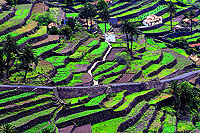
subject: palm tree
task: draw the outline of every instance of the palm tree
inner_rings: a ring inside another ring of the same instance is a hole
[[[80,18],[85,19],[86,19],[87,27],[87,31],[88,29],[88,20],[89,16],[88,15],[88,11],[87,4],[84,4],[80,11],[79,16]]]
[[[21,52],[19,56],[19,60],[22,64],[21,63],[20,68],[24,69],[25,70],[25,74],[23,80],[26,84],[26,79],[27,73],[30,68],[30,64],[33,63],[35,63],[37,66],[37,62],[38,60],[34,57],[34,53],[30,46],[26,45],[24,49],[22,50],[21,51]]]
[[[137,41],[138,37],[141,32],[140,31],[137,27],[138,27],[138,25],[134,23],[131,23],[130,26],[130,28],[128,32],[130,34],[131,38],[131,53],[132,51],[133,40],[136,41]],[[133,37],[133,36],[135,36],[134,40]]]
[[[128,37],[128,33],[130,28],[130,24],[128,20],[123,20],[122,22],[122,26],[120,27],[120,31],[124,34],[126,34],[126,40],[127,46],[127,50],[129,50]]]
[[[97,9],[99,10],[103,10],[108,9],[108,4],[104,1],[106,0],[100,0],[99,2],[98,0]]]
[[[0,132],[3,133],[18,133],[18,131],[14,129],[14,125],[13,127],[12,125],[7,123],[8,124],[2,124],[4,125],[0,126]]]
[[[91,28],[90,29],[91,34],[92,32],[92,20],[97,14],[97,10],[95,6],[90,4],[88,4],[87,8],[88,12],[87,12],[90,19],[91,24],[90,26]]]
[[[6,58],[6,66],[5,64],[6,68],[6,77],[8,80],[9,76],[9,70],[11,67],[11,61],[16,59],[15,56],[18,52],[17,45],[16,41],[12,38],[10,34],[9,33],[6,37],[5,42],[3,45],[3,52]]]
[[[3,50],[0,50],[0,77],[3,77],[3,72],[5,68],[5,62],[3,58],[4,54],[3,55]]]
[[[109,11],[106,9],[105,9],[101,11],[99,15],[101,19],[105,22],[105,33],[106,31],[106,21],[107,23],[110,18]]]
[[[192,31],[192,25],[193,27],[192,23],[192,19],[195,15],[195,12],[192,10],[191,10],[186,14],[189,19],[190,19],[191,25],[191,33]]]
[[[168,2],[164,3],[167,7],[167,8],[169,11],[170,15],[171,29],[172,30],[173,30],[172,27],[172,22],[173,16],[174,16],[176,12],[176,8],[174,3],[172,3],[171,0],[170,1],[170,2]]]

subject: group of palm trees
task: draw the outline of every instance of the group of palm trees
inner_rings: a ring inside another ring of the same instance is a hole
[[[38,60],[34,55],[34,53],[32,49],[29,45],[26,44],[22,49],[20,49],[15,40],[10,34],[8,34],[5,39],[5,42],[3,43],[3,47],[4,48],[0,49],[0,77],[3,78],[9,79],[10,75],[10,70],[13,66],[13,68],[17,68],[19,70],[24,70],[25,72],[24,76],[23,81],[26,82],[26,78],[28,70],[30,70],[30,65],[31,63],[35,63],[37,65]]]
[[[85,3],[81,9],[79,15],[80,18],[86,19],[87,27],[87,31],[88,29],[88,20],[89,18],[91,23],[90,27],[90,31],[92,34],[92,21],[98,14],[99,16],[105,23],[105,33],[106,31],[106,24],[110,18],[108,7],[107,3],[103,0],[100,0],[97,5],[98,6],[93,5],[89,3]]]

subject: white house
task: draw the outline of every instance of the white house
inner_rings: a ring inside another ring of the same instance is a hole
[[[105,40],[107,40],[109,42],[116,42],[116,37],[113,33],[109,32],[111,33],[107,32],[105,33],[104,34]]]
[[[156,25],[162,23],[162,17],[161,16],[151,15],[150,16],[146,16],[148,17],[144,20],[143,19],[143,24],[147,27]]]

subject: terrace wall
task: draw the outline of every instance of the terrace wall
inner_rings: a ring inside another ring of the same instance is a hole
[[[177,63],[177,59],[174,59],[174,60],[166,65],[164,65],[159,68],[155,71],[152,72],[147,75],[149,77],[155,76],[155,75],[159,74],[162,70],[167,68],[168,69],[169,69],[176,65]]]
[[[31,8],[28,14],[21,23],[18,24],[13,26],[9,27],[2,31],[0,31],[0,35],[4,35],[15,30],[16,29],[20,28],[21,27],[26,23],[27,19],[29,19],[31,15],[33,8],[35,4],[32,4]]]
[[[181,32],[171,33],[164,36],[164,38],[171,38],[171,39],[183,36],[188,36],[199,32],[199,30],[197,29],[195,30],[193,30],[191,34],[191,32]]]
[[[155,4],[152,6],[142,10],[140,12],[136,13],[135,13],[121,17],[118,17],[119,20],[121,20],[133,18],[137,17],[144,13],[148,12],[148,11],[156,9],[158,6],[165,2],[164,0],[161,0],[159,1]]]
[[[56,50],[60,48],[60,44],[57,45],[57,46],[49,50],[44,52],[40,55],[38,56],[40,57],[44,60],[52,55],[52,51]]]
[[[0,20],[0,25],[7,21],[14,16],[15,16],[15,15],[16,10],[14,6],[11,10],[12,10],[12,12],[8,14],[1,19]]]
[[[80,40],[71,50],[64,54],[68,56],[74,54],[77,49],[86,41],[89,39],[90,39],[90,35],[88,35],[88,36]]]

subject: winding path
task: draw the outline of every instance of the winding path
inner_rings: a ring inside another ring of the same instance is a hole
[[[98,81],[94,80],[94,78],[92,74],[92,71],[95,67],[98,62],[99,62],[101,61],[96,61],[93,65],[88,71],[89,75],[92,77],[93,81],[93,85],[98,85]],[[102,61],[106,61],[105,60],[110,52],[112,48],[111,44],[107,41],[106,40],[107,44],[108,42],[109,48],[103,58]]]

